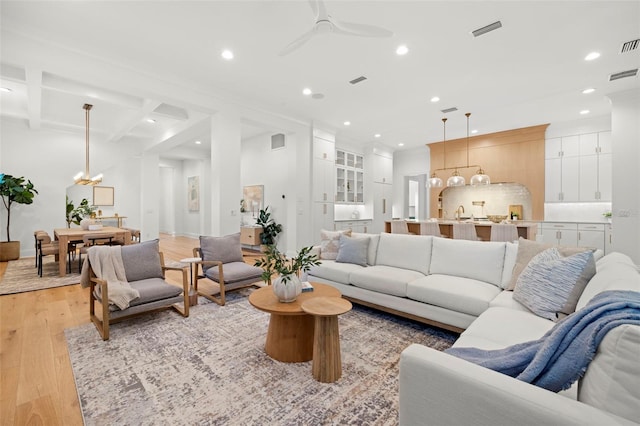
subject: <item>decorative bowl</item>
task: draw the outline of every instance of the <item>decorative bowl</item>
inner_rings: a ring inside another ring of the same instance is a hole
[[[507,215],[487,215],[487,217],[490,221],[495,223],[499,223],[506,219],[507,217]]]

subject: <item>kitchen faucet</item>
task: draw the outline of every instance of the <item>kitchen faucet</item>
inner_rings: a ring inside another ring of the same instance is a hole
[[[460,220],[461,216],[460,209],[462,209],[462,213],[466,212],[465,211],[463,205],[459,205],[457,209],[455,214],[456,220]]]

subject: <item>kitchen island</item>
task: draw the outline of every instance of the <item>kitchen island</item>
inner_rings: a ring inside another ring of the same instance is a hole
[[[538,222],[522,221],[513,221],[512,223],[516,225],[518,230],[518,235],[523,238],[532,240],[536,240]],[[490,241],[491,229],[492,222],[488,220],[476,220],[472,221],[468,220],[461,220],[460,222],[473,223],[476,228],[476,232],[479,238],[484,241]],[[459,221],[453,220],[439,219],[438,222],[441,234],[448,238],[452,238],[453,232],[453,224]],[[408,228],[409,232],[419,235],[420,233],[420,222],[429,222],[427,221],[407,220]],[[385,221],[385,232],[391,232],[391,225],[390,221]]]

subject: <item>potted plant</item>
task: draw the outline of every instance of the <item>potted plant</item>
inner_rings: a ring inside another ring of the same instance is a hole
[[[83,219],[91,217],[94,213],[95,207],[89,205],[88,199],[83,198],[78,207],[74,207],[73,201],[67,198],[66,217],[67,226],[70,227],[71,223],[75,224],[80,226]]]
[[[269,205],[264,209],[260,209],[258,218],[256,220],[256,224],[262,227],[262,232],[260,236],[262,246],[270,246],[275,244],[278,234],[282,232],[282,225],[276,223],[274,219],[271,218],[271,212],[269,212]]]
[[[10,228],[11,208],[14,203],[23,204],[32,204],[34,197],[38,192],[30,180],[25,181],[24,177],[15,177],[10,175],[0,174],[0,194],[4,206],[7,211],[7,224],[6,228],[7,238],[7,242],[0,242],[0,261],[17,260],[20,255],[20,241],[11,241],[10,234]]]
[[[312,247],[303,247],[294,258],[288,259],[285,254],[281,253],[275,245],[268,245],[265,251],[264,257],[256,260],[254,266],[261,267],[264,271],[261,278],[270,285],[273,274],[279,274],[273,282],[273,290],[280,302],[294,302],[302,290],[302,284],[299,275],[302,272],[306,272],[313,266],[321,264],[316,254],[311,254]]]

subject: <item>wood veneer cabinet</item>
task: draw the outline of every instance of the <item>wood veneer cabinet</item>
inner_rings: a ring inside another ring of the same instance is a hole
[[[515,182],[525,185],[530,191],[532,198],[532,220],[542,220],[544,215],[545,187],[545,132],[548,124],[535,126],[470,137],[468,141],[469,145],[469,164],[479,164],[490,177],[492,183],[505,182]],[[459,173],[469,182],[471,177],[478,171],[476,167],[466,168],[467,160],[467,138],[446,140],[446,165],[444,165],[444,146],[442,142],[428,144],[430,151],[430,171],[445,167],[459,167]],[[430,217],[439,217],[438,208],[438,198],[444,187],[440,189],[430,189]],[[437,171],[438,176],[445,181],[451,174],[453,170]]]
[[[240,234],[240,240],[241,244],[249,245],[252,246],[256,246],[261,244],[260,234],[262,234],[262,227],[241,227]]]

